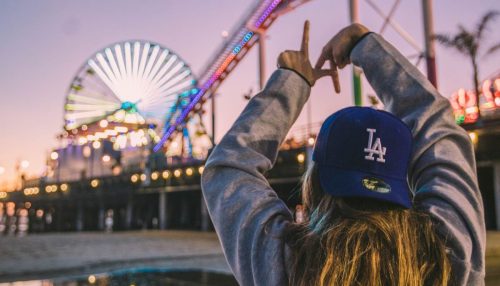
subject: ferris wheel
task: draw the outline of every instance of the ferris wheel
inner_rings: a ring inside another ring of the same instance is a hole
[[[98,52],[87,61],[79,71],[72,82],[66,96],[64,119],[64,126],[67,131],[94,123],[104,119],[118,123],[154,125],[159,130],[163,129],[173,107],[182,99],[188,100],[192,95],[197,94],[196,81],[189,66],[176,54],[157,44],[141,41],[127,42],[112,45]]]

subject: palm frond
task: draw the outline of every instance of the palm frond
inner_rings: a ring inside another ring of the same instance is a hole
[[[481,19],[479,23],[478,23],[475,31],[475,35],[478,41],[480,41],[484,33],[487,29],[490,22],[500,15],[500,11],[493,10],[488,12],[481,18]]]
[[[500,50],[500,43],[498,43],[489,48],[485,54],[485,56],[490,55],[494,53],[499,50]]]
[[[432,38],[436,40],[441,44],[447,47],[454,47],[453,41],[451,36],[448,34],[434,34]]]

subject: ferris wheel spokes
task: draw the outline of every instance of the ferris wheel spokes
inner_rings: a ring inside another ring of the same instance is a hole
[[[195,89],[196,82],[188,66],[175,54],[157,44],[135,41],[115,44],[96,53],[81,70],[73,82],[79,86],[75,89],[70,89],[66,100],[65,111],[66,128],[74,128],[100,119],[121,120],[128,117],[128,122],[133,122],[136,116],[138,121],[153,122],[159,129],[164,125],[166,116],[179,97],[184,97]]]

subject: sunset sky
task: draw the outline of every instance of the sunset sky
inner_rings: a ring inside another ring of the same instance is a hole
[[[117,0],[99,1],[27,0],[1,0],[0,5],[0,94],[2,109],[0,115],[0,167],[5,168],[5,173],[0,176],[0,184],[14,177],[14,168],[17,161],[26,160],[30,161],[29,172],[34,175],[41,173],[47,153],[57,146],[56,134],[62,131],[64,102],[68,87],[78,69],[96,52],[109,45],[120,41],[138,39],[156,42],[172,50],[187,61],[197,76],[222,41],[221,32],[232,28],[251,5],[252,1],[237,0],[131,1]],[[267,47],[267,76],[275,69],[277,54],[286,49],[299,49],[304,19],[309,19],[311,23],[310,53],[312,63],[316,60],[323,45],[340,29],[349,24],[348,1],[314,0],[277,19],[268,32]],[[258,90],[257,50],[253,49],[225,82],[218,92],[218,106],[217,138],[221,137],[241,111],[246,103],[242,96],[250,89]],[[500,2],[496,0],[467,1],[463,0],[435,0],[434,5],[434,28],[437,33],[456,33],[458,23],[472,29],[483,14],[492,9],[500,10]],[[439,91],[447,97],[459,87],[472,88],[471,69],[468,59],[455,52],[436,45]],[[341,74],[342,95],[334,95],[331,80],[323,79],[314,87],[312,97],[312,122],[320,122],[331,113],[338,109],[352,104],[351,81],[351,70],[349,66]],[[423,48],[423,30],[421,1],[408,0],[400,2],[394,18]],[[374,31],[379,31],[384,20],[364,1],[359,0],[361,22]],[[407,56],[416,55],[417,51],[400,37],[392,28],[388,26],[383,35]],[[480,61],[480,79],[500,71],[500,52]],[[500,41],[500,29],[492,29],[500,26],[500,17],[487,33],[486,48]],[[388,13],[393,1],[372,0]],[[307,123],[304,111],[296,124],[296,128]],[[363,89],[365,95],[372,93],[365,81]],[[419,69],[426,71],[423,60]]]

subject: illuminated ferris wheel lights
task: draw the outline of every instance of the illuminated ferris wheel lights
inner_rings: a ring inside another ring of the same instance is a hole
[[[105,116],[106,114],[106,112],[104,111],[96,110],[94,111],[88,111],[76,113],[69,113],[65,115],[65,119],[68,120],[72,120],[91,117],[96,117]]]
[[[165,74],[167,71],[173,64],[177,59],[177,56],[174,55],[170,57],[169,58],[165,64],[157,74],[153,78],[151,81],[152,86],[153,85],[156,85],[160,79],[161,80],[165,75]]]
[[[146,66],[144,70],[144,78],[149,78],[155,59],[156,59],[160,49],[161,48],[157,45],[155,45],[153,49],[150,57]]]
[[[117,44],[114,47],[115,52],[117,59],[120,71],[122,77],[126,76],[126,69],[124,65],[123,56],[121,48],[121,46]]]
[[[170,88],[175,86],[184,79],[192,73],[188,70],[187,70],[183,72],[170,80],[171,81],[165,84],[160,88],[160,92],[170,92]]]
[[[70,100],[74,102],[90,104],[99,105],[101,105],[118,104],[114,101],[112,101],[104,99],[100,99],[93,97],[86,97],[72,93],[71,92],[68,96],[68,100]]]
[[[117,80],[121,80],[123,76],[119,70],[114,57],[112,53],[111,49],[108,48],[104,50],[107,57],[108,58],[114,75]]]
[[[142,56],[141,57],[139,66],[138,71],[138,77],[142,77],[144,75],[144,71],[148,54],[149,53],[150,45],[149,43],[146,43],[143,48]]]
[[[195,90],[196,82],[188,66],[176,55],[156,44],[136,41],[115,44],[100,51],[87,61],[86,65],[75,78],[71,86],[78,86],[78,89],[71,88],[66,101],[65,110],[66,130],[77,129],[84,125],[95,124],[104,130],[77,139],[92,141],[97,141],[101,139],[113,138],[113,148],[125,148],[128,143],[132,146],[142,146],[162,139],[154,132],[148,136],[129,134],[121,139],[113,136],[131,132],[126,126],[118,126],[108,127],[119,123],[132,124],[138,128],[143,124],[153,124],[153,128],[162,128],[165,123],[165,118],[170,118],[169,113],[178,112],[176,105],[185,105],[184,100],[180,101],[179,97],[188,97],[191,90]]]
[[[132,75],[136,78],[137,78],[138,72],[138,68],[140,48],[140,44],[139,42],[135,42],[134,44],[133,53],[133,60],[132,71]]]

